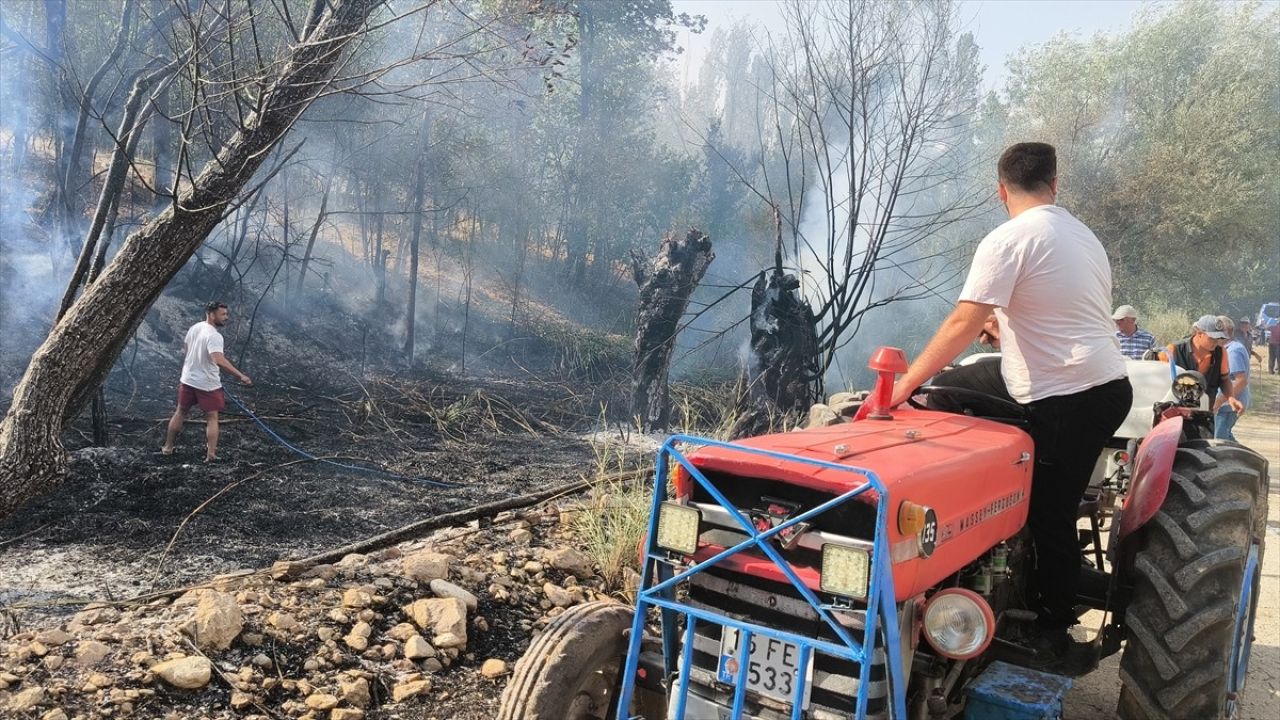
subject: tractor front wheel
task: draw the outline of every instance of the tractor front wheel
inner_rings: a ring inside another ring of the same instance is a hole
[[[610,602],[592,602],[572,607],[551,621],[516,664],[511,678],[502,696],[497,720],[613,720],[606,717],[619,689],[619,674],[627,649],[626,631],[630,630],[634,610],[631,606]],[[642,715],[648,720],[663,720],[662,715],[656,715],[651,711]],[[637,690],[638,701],[647,695]]]
[[[1264,503],[1267,488],[1266,461],[1256,454],[1235,444],[1192,443],[1177,450],[1169,491],[1161,509],[1136,540],[1142,544],[1135,557],[1133,598],[1125,614],[1128,633],[1119,673],[1123,684],[1117,713],[1125,720],[1171,720],[1185,718],[1234,718],[1247,667],[1260,584],[1260,560],[1265,536],[1257,532],[1256,509]]]

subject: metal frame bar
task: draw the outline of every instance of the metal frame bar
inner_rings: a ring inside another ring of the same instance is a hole
[[[645,625],[651,608],[661,609],[666,667],[673,668],[675,657],[667,639],[675,637],[678,616],[685,616],[684,643],[676,692],[676,715],[669,720],[684,720],[696,622],[709,622],[739,631],[739,664],[732,716],[733,720],[741,719],[745,698],[751,635],[771,637],[799,646],[800,656],[791,718],[801,720],[809,662],[814,650],[859,664],[859,685],[853,719],[865,719],[877,631],[884,634],[891,718],[905,720],[906,684],[900,659],[899,629],[887,532],[889,493],[876,474],[866,469],[680,434],[671,436],[659,450],[643,566],[620,691],[617,720],[629,720]],[[789,528],[850,501],[868,491],[878,494],[863,640],[857,641],[799,576],[769,540]],[[840,495],[765,531],[758,531],[744,514],[676,447],[680,444],[716,447],[756,456],[858,475],[865,482]],[[838,638],[839,644],[738,620],[679,602],[674,594],[676,585],[734,555],[755,549],[769,558]],[[658,512],[667,494],[668,459],[679,463],[745,531],[747,539],[677,573],[671,573],[667,558],[656,545]]]

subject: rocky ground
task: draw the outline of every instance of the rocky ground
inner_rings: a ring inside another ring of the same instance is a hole
[[[16,632],[0,643],[0,706],[14,717],[62,718],[291,718],[341,720],[364,718],[489,718],[494,714],[502,683],[533,632],[573,604],[609,597],[590,557],[569,545],[560,512],[553,506],[497,515],[482,533],[477,526],[450,528],[423,539],[297,571],[283,562],[272,570],[224,574],[199,587],[136,603],[86,605],[71,615]]]

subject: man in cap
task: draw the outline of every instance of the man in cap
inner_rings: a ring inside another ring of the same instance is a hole
[[[1227,327],[1227,333],[1235,331],[1235,335],[1226,345],[1224,351],[1228,361],[1230,386],[1233,395],[1240,405],[1240,410],[1235,409],[1222,394],[1216,396],[1213,407],[1215,414],[1214,438],[1237,441],[1232,431],[1242,411],[1249,406],[1250,393],[1249,389],[1250,371],[1249,354],[1246,347],[1240,340],[1239,328],[1233,328],[1231,318],[1224,316],[1218,316],[1219,324]]]
[[[1156,346],[1156,341],[1153,335],[1147,331],[1139,328],[1137,322],[1138,314],[1134,306],[1125,304],[1116,308],[1112,315],[1117,329],[1115,334],[1120,346],[1121,353],[1130,359],[1141,360],[1146,352]]]
[[[1191,335],[1177,343],[1169,344],[1165,350],[1159,353],[1159,359],[1167,363],[1171,359],[1181,369],[1198,371],[1206,378],[1206,396],[1215,399],[1220,391],[1225,404],[1236,413],[1242,412],[1244,408],[1233,392],[1229,363],[1224,347],[1230,339],[1229,319],[1211,315],[1203,315],[1192,325]]]
[[[1248,316],[1242,316],[1235,324],[1234,340],[1240,342],[1245,349],[1248,356],[1257,360],[1260,366],[1263,358],[1254,349],[1254,337],[1252,331],[1252,322]]]

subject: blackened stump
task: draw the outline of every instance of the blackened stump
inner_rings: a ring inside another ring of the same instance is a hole
[[[659,430],[668,428],[670,416],[668,373],[680,321],[687,308],[690,297],[715,257],[709,236],[699,230],[691,228],[682,240],[671,234],[665,237],[652,261],[633,250],[632,257],[633,274],[640,291],[640,299],[636,322],[635,359],[633,376],[632,415],[638,417],[645,430]]]
[[[740,412],[732,434],[736,437],[758,434],[769,430],[769,418],[777,415],[805,412],[821,393],[816,319],[809,305],[799,294],[799,281],[795,276],[776,268],[769,272],[761,272],[752,290],[750,325],[751,353],[748,370],[749,407]]]

